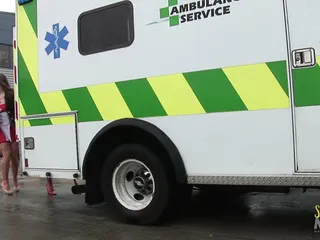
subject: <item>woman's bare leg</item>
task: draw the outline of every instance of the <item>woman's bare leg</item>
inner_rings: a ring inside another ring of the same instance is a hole
[[[13,178],[13,182],[15,189],[15,190],[19,190],[18,178],[19,160],[19,147],[17,142],[13,142],[12,144],[11,142],[11,149],[12,153],[11,164]]]
[[[4,191],[8,193],[10,191],[9,178],[9,172],[10,164],[12,156],[11,147],[9,142],[5,142],[0,144],[0,149],[2,153],[3,156],[2,161],[2,186]]]

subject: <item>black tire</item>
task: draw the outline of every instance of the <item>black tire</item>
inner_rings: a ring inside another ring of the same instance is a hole
[[[177,182],[173,193],[174,208],[178,213],[182,210],[183,211],[185,211],[186,208],[190,206],[193,191],[193,187],[192,185],[184,184],[179,184]]]
[[[103,167],[101,178],[101,185],[104,198],[107,203],[121,220],[130,223],[145,225],[157,224],[157,223],[161,222],[169,209],[171,188],[170,190],[169,178],[161,161],[154,152],[143,146],[138,144],[125,144],[116,148],[107,158]],[[155,184],[155,191],[153,199],[147,207],[141,210],[135,211],[126,208],[116,199],[112,185],[112,177],[114,171],[119,164],[129,158],[138,160],[145,164],[150,170],[153,176]]]

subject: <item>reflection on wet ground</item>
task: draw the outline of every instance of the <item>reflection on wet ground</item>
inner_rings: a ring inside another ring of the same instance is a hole
[[[196,192],[193,198],[191,207],[178,217],[169,222],[165,226],[153,227],[147,227],[128,225],[116,222],[110,214],[104,205],[88,206],[84,205],[84,196],[76,196],[71,194],[70,189],[72,182],[60,183],[56,185],[57,196],[49,197],[46,194],[43,181],[34,179],[24,179],[22,183],[22,191],[14,196],[0,196],[0,239],[15,240],[22,239],[45,240],[57,239],[61,240],[102,239],[138,240],[143,239],[215,239],[219,240],[252,239],[320,239],[320,234],[314,234],[314,223],[315,205],[320,203],[320,192],[316,190],[311,190],[304,194],[299,188],[287,194],[247,194],[231,201],[220,202],[213,199],[203,199],[203,195]]]

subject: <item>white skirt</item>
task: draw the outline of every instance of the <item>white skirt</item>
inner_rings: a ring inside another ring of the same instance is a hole
[[[12,142],[11,138],[10,129],[10,121],[9,116],[7,112],[0,112],[0,127],[6,138],[6,141]]]

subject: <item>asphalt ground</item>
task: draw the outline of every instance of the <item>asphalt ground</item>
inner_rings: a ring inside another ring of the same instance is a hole
[[[191,206],[180,215],[169,221],[163,226],[150,227],[129,225],[117,222],[104,204],[93,206],[84,205],[84,196],[73,195],[70,190],[73,181],[63,181],[55,183],[55,189],[58,194],[57,196],[47,196],[44,186],[44,180],[27,178],[21,178],[21,192],[10,196],[5,196],[0,192],[0,240],[19,240],[23,239],[32,240],[58,240],[107,239],[121,240],[164,239],[198,240],[207,239],[213,240],[262,239],[286,239],[290,240],[297,239],[320,239],[320,233],[314,233],[315,212],[315,205],[320,203],[320,190],[310,190],[303,194],[301,189],[297,189],[288,194],[265,194],[257,193],[247,194],[229,201],[218,201],[214,199],[204,198],[203,194],[195,192],[193,197]]]

